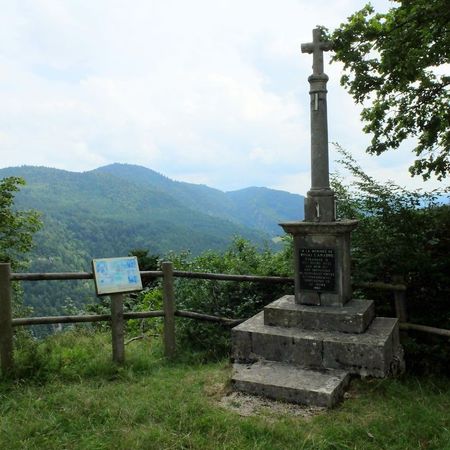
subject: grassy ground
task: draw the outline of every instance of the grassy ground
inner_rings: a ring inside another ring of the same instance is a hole
[[[159,341],[134,341],[127,346],[127,364],[122,368],[116,368],[110,361],[110,345],[107,335],[84,333],[61,335],[22,351],[17,357],[19,368],[16,381],[3,381],[0,385],[0,449],[284,449],[450,449],[450,380],[407,377],[401,379],[353,381],[348,399],[334,410],[320,412],[313,416],[294,415],[290,410],[263,408],[256,415],[244,417],[233,411],[222,407],[219,401],[229,390],[230,366],[226,360],[202,365],[200,356],[184,353],[173,363],[163,360]]]

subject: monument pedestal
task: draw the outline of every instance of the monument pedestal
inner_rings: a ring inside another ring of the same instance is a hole
[[[252,394],[257,394],[281,400],[310,405],[332,407],[339,402],[352,375],[383,377],[400,373],[404,370],[403,352],[399,342],[398,318],[374,318],[373,302],[366,300],[352,300],[341,306],[318,306],[297,304],[294,295],[287,295],[266,306],[264,310],[232,330],[232,355],[233,367],[232,384],[236,390]]]
[[[342,306],[351,299],[350,235],[357,225],[357,220],[345,220],[347,221],[323,222],[293,222],[280,224],[287,233],[293,235],[294,241],[295,301],[300,304],[323,306]]]
[[[311,405],[331,407],[341,400],[351,375],[383,377],[403,371],[403,353],[399,341],[398,318],[375,318],[373,301],[352,299],[350,260],[350,233],[358,225],[356,220],[330,222],[297,222],[280,224],[284,230],[294,236],[295,295],[285,296],[266,306],[263,311],[236,327],[232,331],[234,372],[232,379],[235,389],[250,393],[264,395],[272,398]]]
[[[232,358],[234,362],[233,382],[235,389],[293,402],[332,407],[341,399],[351,374],[380,377],[403,371],[403,354],[399,341],[398,318],[375,318],[373,302],[365,300],[352,300],[350,256],[350,234],[357,225],[355,220],[336,221],[334,192],[330,189],[329,178],[326,89],[328,77],[323,70],[323,52],[331,49],[331,43],[322,41],[320,27],[313,30],[313,43],[302,44],[302,52],[313,53],[313,73],[308,79],[310,87],[311,135],[311,187],[305,203],[305,221],[280,224],[294,239],[295,295],[286,296],[266,306],[264,310],[232,330]]]

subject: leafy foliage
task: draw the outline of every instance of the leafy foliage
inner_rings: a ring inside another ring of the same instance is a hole
[[[439,192],[423,193],[419,191],[409,191],[392,182],[380,183],[365,173],[349,153],[338,147],[342,157],[340,162],[353,178],[353,182],[345,186],[341,177],[335,176],[332,184],[338,198],[338,217],[352,218],[359,220],[358,228],[352,233],[352,250],[353,276],[356,281],[374,281],[397,282],[401,279],[407,286],[407,305],[410,322],[450,329],[450,289],[448,278],[450,271],[450,205],[439,204]],[[406,358],[415,370],[438,369],[446,370],[448,351],[443,350],[441,337],[425,337],[422,333],[417,341],[412,340],[407,343],[410,358]],[[386,299],[385,305],[391,303],[392,294],[382,294],[371,291],[371,298]],[[391,314],[386,308],[379,308],[379,312]]]
[[[332,32],[329,38],[333,41],[335,54],[332,60],[344,63],[345,74],[341,79],[341,84],[346,87],[355,100],[360,103],[368,101],[372,104],[363,109],[361,116],[365,124],[364,131],[374,136],[367,152],[379,155],[389,149],[395,149],[408,138],[417,138],[417,143],[414,149],[417,159],[410,169],[411,174],[422,174],[426,180],[433,172],[440,180],[448,175],[450,168],[450,75],[439,73],[447,70],[450,62],[450,9],[447,0],[417,0],[411,1],[395,0],[396,6],[385,13],[376,13],[373,7],[369,4],[349,17],[348,21]]]
[[[339,163],[347,169],[354,178],[353,182],[346,186],[339,177],[334,177],[333,186],[339,199],[338,206],[338,218],[357,218],[360,224],[352,237],[353,242],[352,249],[355,266],[355,274],[361,280],[383,280],[390,283],[397,274],[405,277],[429,264],[435,270],[434,262],[423,259],[428,257],[423,249],[431,245],[446,244],[446,236],[442,236],[443,240],[438,240],[430,234],[440,231],[437,222],[449,208],[438,204],[439,192],[423,193],[419,190],[409,191],[397,185],[393,182],[381,183],[365,173],[350,154],[339,147],[342,158]]]
[[[0,262],[5,262],[10,263],[13,271],[20,270],[27,266],[26,254],[33,248],[33,234],[40,229],[41,223],[37,212],[31,210],[27,211],[22,211],[15,209],[14,204],[15,193],[19,191],[20,187],[25,185],[25,181],[19,177],[7,177],[0,180]],[[25,310],[22,304],[22,291],[21,286],[17,283],[13,283],[13,315]]]
[[[134,249],[129,252],[129,256],[137,256],[138,264],[140,271],[155,271],[159,269],[160,261],[161,257],[157,254],[150,254],[148,250],[144,249]],[[151,287],[155,284],[155,280],[151,279],[143,279],[142,281],[145,288]]]
[[[293,286],[264,283],[236,282],[178,279],[176,283],[177,308],[230,318],[247,318],[259,312],[264,306],[282,295],[293,291]],[[222,253],[208,251],[190,260],[189,254],[173,255],[169,256],[173,263],[175,268],[179,270],[219,273],[248,274],[266,276],[292,276],[292,246],[290,240],[286,238],[284,251],[274,252],[267,248],[262,252],[254,245],[242,238],[236,238],[227,250]],[[206,350],[208,355],[217,357],[228,353],[230,348],[229,329],[220,327],[215,324],[207,324],[190,320],[179,320],[177,333],[184,345],[194,349]]]
[[[15,193],[19,191],[19,187],[25,185],[25,181],[19,177],[8,177],[0,180],[0,261],[11,263],[12,269],[16,270],[23,267],[24,254],[30,251],[33,245],[33,235],[40,227],[39,215],[33,211],[19,211],[14,208],[14,199]]]

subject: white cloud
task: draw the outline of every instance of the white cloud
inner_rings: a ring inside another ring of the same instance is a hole
[[[308,188],[305,191],[305,186],[310,186],[311,182],[311,177],[309,171],[305,171],[301,172],[298,172],[287,175],[283,175],[279,177],[276,183],[269,185],[270,188],[286,191],[303,195],[306,195]]]
[[[208,184],[226,190],[253,185],[266,185],[305,193],[309,187],[309,102],[307,78],[311,71],[311,57],[300,53],[300,43],[311,40],[311,30],[319,23],[332,28],[366,3],[362,0],[342,0],[320,4],[299,0],[246,0],[143,1],[101,0],[82,2],[71,0],[26,0],[22,2],[7,2],[0,17],[0,161],[1,166],[40,164],[71,170],[86,170],[116,161],[141,164],[175,178]],[[357,107],[339,85],[339,66],[326,64],[329,77],[329,137],[351,150],[374,170],[385,168],[389,164],[363,154],[368,137],[362,136]],[[405,160],[394,154],[392,170],[404,170]],[[388,1],[380,0],[376,7],[386,8]]]

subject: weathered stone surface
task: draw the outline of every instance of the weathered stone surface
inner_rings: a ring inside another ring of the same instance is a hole
[[[232,356],[234,360],[239,361],[245,361],[258,359],[256,355],[253,355],[252,344],[252,336],[251,331],[243,330],[238,331],[240,332],[232,332],[231,336],[232,346]]]
[[[308,330],[338,331],[348,333],[363,333],[367,328],[373,319],[375,314],[373,301],[363,300],[352,300],[348,302],[343,306],[328,307],[304,305],[297,304],[293,295],[286,295],[268,305],[264,309],[264,321],[265,325],[302,328]]]
[[[312,222],[287,222],[279,224],[286,232],[294,236],[302,236],[311,234],[318,235],[336,235],[345,234],[354,230],[358,224],[358,220],[340,220],[342,221],[330,222],[322,222],[318,223]]]
[[[305,220],[321,222],[331,221],[335,221],[334,194],[329,185],[329,167],[328,144],[327,111],[327,103],[326,99],[327,93],[326,85],[329,77],[324,73],[323,64],[323,52],[331,49],[330,42],[321,41],[321,32],[318,27],[313,32],[313,42],[301,45],[302,52],[313,53],[313,73],[308,79],[310,86],[311,144],[311,189],[307,194],[307,200],[305,203]]]
[[[300,368],[283,363],[268,361],[259,361],[253,364],[234,364],[232,380],[235,389],[248,393],[261,395],[280,400],[309,405],[332,407],[341,400],[344,390],[348,383],[350,376],[348,372],[337,370],[328,370],[314,371]]]
[[[325,367],[336,368],[340,369],[344,368],[352,373],[356,373],[365,376],[367,375],[379,377],[383,377],[388,375],[392,372],[391,367],[399,350],[398,340],[398,320],[391,318],[376,317],[364,335],[346,335],[344,342],[341,336],[329,336],[323,343],[323,363]],[[362,337],[365,339],[358,339]]]
[[[264,311],[236,327],[232,330],[233,342],[232,358],[238,363],[256,363],[249,366],[236,364],[233,380],[237,389],[288,401],[327,406],[333,406],[341,394],[350,373],[382,377],[403,370],[403,354],[399,342],[398,319],[374,318],[374,306],[372,302],[352,301],[350,247],[351,232],[358,225],[356,220],[335,221],[335,196],[329,185],[326,85],[328,78],[323,69],[323,51],[331,50],[331,44],[321,40],[322,33],[319,27],[313,31],[313,42],[302,45],[302,52],[313,53],[313,74],[309,77],[311,106],[311,186],[305,202],[305,221],[279,224],[294,237],[294,260],[295,296],[286,296],[266,307]],[[329,369],[343,369],[339,374],[331,375]],[[320,371],[311,372],[305,368],[314,368]]]
[[[246,343],[245,348],[233,348],[232,357],[236,362],[251,362],[261,358],[313,368],[335,368],[347,370],[351,373],[381,377],[385,376],[390,373],[390,369],[394,358],[398,353],[397,339],[395,335],[398,331],[398,320],[391,318],[375,318],[364,334],[354,334],[325,331],[307,330],[265,325],[263,311],[232,330],[234,342],[239,342],[242,333],[250,335],[251,345],[248,341],[248,335],[244,338]]]
[[[322,367],[322,340],[313,338],[307,339],[293,335],[289,336],[264,333],[252,334],[252,352],[256,355],[263,355],[265,359],[276,361],[282,361],[289,363],[310,367]],[[284,356],[280,360],[280,355]]]
[[[293,222],[280,224],[284,230],[294,236],[294,266],[295,292],[296,302],[300,304],[318,305],[325,306],[340,306],[344,305],[352,298],[350,256],[350,234],[352,230],[356,228],[358,222],[354,220],[345,220],[347,221],[329,222]],[[335,254],[335,284],[334,289],[313,291],[305,289],[301,282],[300,269],[300,259],[299,254],[302,249],[331,249]]]

